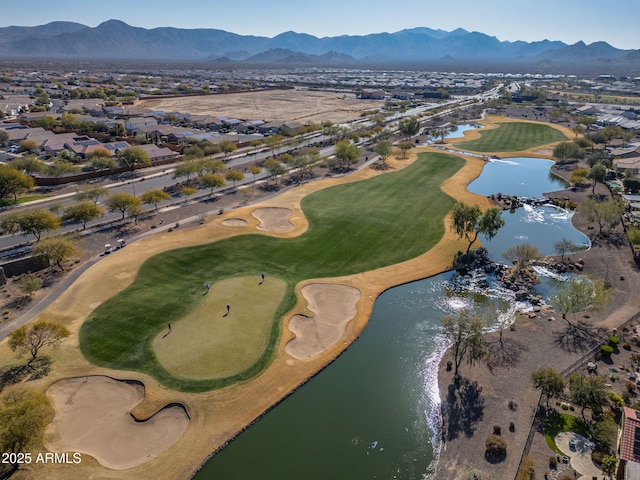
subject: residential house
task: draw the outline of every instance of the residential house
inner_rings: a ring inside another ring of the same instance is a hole
[[[152,162],[176,157],[178,154],[170,149],[165,147],[159,147],[154,144],[145,144],[140,146],[148,155]]]
[[[133,117],[125,120],[125,128],[129,133],[141,127],[158,125],[156,118],[152,117]]]
[[[621,466],[624,470],[624,478],[629,479],[640,479],[640,411],[625,407],[624,408],[622,430],[619,448],[619,455],[621,462]]]

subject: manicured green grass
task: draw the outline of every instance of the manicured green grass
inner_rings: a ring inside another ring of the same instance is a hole
[[[589,426],[587,422],[580,418],[570,414],[554,412],[545,419],[545,437],[547,444],[552,450],[561,455],[567,455],[563,452],[555,445],[555,439],[556,435],[562,432],[575,432],[587,438],[591,437]]]
[[[480,132],[481,139],[466,142],[456,143],[455,146],[462,149],[477,152],[506,152],[519,151],[534,147],[545,145],[552,142],[565,141],[568,139],[563,133],[551,127],[546,125],[523,122],[515,122],[511,123],[499,123],[499,128]]]
[[[427,251],[437,243],[444,233],[444,217],[455,201],[440,191],[440,184],[462,167],[464,161],[455,156],[441,153],[420,154],[418,161],[403,170],[378,176],[365,181],[328,188],[304,198],[302,207],[309,221],[309,230],[298,238],[284,239],[256,234],[245,235],[202,246],[174,250],[151,258],[144,263],[135,281],[132,285],[97,308],[82,326],[80,333],[80,347],[86,358],[97,365],[148,373],[167,386],[186,391],[205,391],[248,379],[260,373],[273,359],[281,328],[279,320],[295,303],[294,286],[303,279],[349,275],[378,268],[411,259]],[[195,380],[177,377],[159,364],[153,350],[153,341],[160,332],[165,331],[168,323],[186,316],[202,302],[203,285],[227,278],[259,275],[260,271],[283,280],[287,283],[286,293],[273,317],[268,344],[258,361],[242,372],[224,378]]]
[[[0,200],[0,207],[3,207],[12,205],[21,204],[33,201],[38,200],[49,198],[53,196],[51,193],[47,195],[35,195],[18,197],[16,201],[12,198],[6,198]]]
[[[184,317],[172,323],[172,331],[164,330],[157,335],[154,344],[154,350],[161,365],[175,376],[196,379],[221,378],[240,373],[257,361],[268,344],[273,317],[285,295],[287,287],[285,282],[270,276],[262,282],[259,276],[226,279],[215,283],[207,294],[203,287],[203,300]],[[232,305],[228,314],[226,309],[227,304]]]

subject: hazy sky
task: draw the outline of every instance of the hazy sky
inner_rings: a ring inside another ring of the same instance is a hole
[[[217,28],[240,34],[249,34],[272,37],[280,33],[291,30],[316,36],[357,35],[382,32],[391,32],[414,27],[426,27],[450,31],[459,27],[495,36],[500,40],[560,40],[570,44],[582,40],[586,42],[605,41],[618,48],[640,49],[640,30],[636,21],[640,0],[381,0],[111,0],[98,2],[91,0],[0,0],[0,27],[13,25],[32,26],[58,20],[73,21],[93,27],[106,20],[115,18],[134,26],[149,28],[168,26],[183,28]]]

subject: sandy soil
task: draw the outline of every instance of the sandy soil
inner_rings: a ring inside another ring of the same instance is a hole
[[[279,208],[272,207],[268,208],[260,208],[252,212],[252,216],[258,219],[260,223],[257,225],[257,229],[269,232],[287,232],[294,229],[294,225],[290,221],[292,210],[285,208]]]
[[[340,93],[324,92],[290,89],[292,90],[275,90],[213,95],[144,100],[136,105],[154,110],[176,111],[198,115],[210,115],[249,120],[261,119],[268,122],[277,120],[285,122],[296,121],[304,124],[328,122],[339,123],[359,118],[360,114],[364,111],[381,108],[382,102],[367,100],[358,100],[353,96]]]
[[[117,470],[123,470],[148,462],[175,443],[188,427],[189,419],[184,409],[178,406],[168,407],[144,422],[136,422],[129,411],[144,399],[144,388],[139,384],[134,384],[102,376],[89,376],[63,380],[52,385],[47,392],[56,411],[56,416],[48,428],[46,445],[52,452],[78,452],[90,454],[106,467]]]
[[[355,316],[346,325],[340,338],[325,350],[306,360],[297,360],[286,353],[286,346],[296,335],[288,329],[290,319],[297,314],[310,314],[301,291],[305,285],[319,282],[311,279],[295,287],[299,302],[283,319],[282,337],[273,363],[259,376],[250,381],[223,389],[199,394],[190,394],[168,390],[151,377],[137,372],[127,372],[127,378],[142,382],[146,389],[146,397],[132,409],[132,415],[140,421],[149,418],[169,404],[180,403],[187,408],[190,418],[190,426],[173,446],[142,466],[123,471],[105,471],[103,467],[88,460],[70,469],[57,465],[33,466],[33,472],[23,471],[20,478],[41,478],[70,480],[92,478],[135,479],[150,480],[188,478],[201,462],[298,387],[320,371],[356,340],[368,322],[376,297],[389,287],[437,274],[449,268],[457,251],[466,249],[466,243],[447,228],[441,241],[430,251],[410,261],[351,276],[321,280],[328,283],[354,287],[361,292]],[[251,205],[209,219],[202,225],[162,232],[133,243],[103,259],[87,271],[46,310],[36,320],[60,322],[72,332],[71,337],[51,355],[56,365],[48,376],[32,383],[33,387],[45,390],[57,381],[84,375],[106,375],[122,378],[123,372],[90,365],[78,350],[78,331],[85,319],[98,305],[130,285],[143,262],[150,257],[172,249],[217,241],[257,228],[258,221],[252,214],[258,207]],[[367,179],[385,173],[372,169],[364,169],[339,178],[325,178],[293,188],[260,204],[260,208],[271,207],[290,210],[293,229],[286,232],[264,232],[277,237],[300,236],[309,226],[300,206],[301,199],[313,192],[335,185]],[[444,191],[459,200],[488,207],[489,200],[466,191],[466,185],[480,173],[484,163],[479,158],[467,158],[465,166],[441,186]],[[417,152],[429,149],[415,149],[406,160],[388,158],[389,171],[400,170],[415,160]],[[229,228],[221,223],[230,218],[246,220],[247,226],[241,229]],[[12,358],[4,341],[0,346],[0,359]],[[127,447],[128,442],[121,440],[123,447]],[[449,217],[444,221],[450,225]]]
[[[243,227],[247,225],[247,224],[246,220],[242,219],[231,218],[222,221],[222,224],[227,226],[236,227]]]
[[[360,290],[349,286],[317,283],[306,285],[301,291],[303,296],[308,302],[308,308],[316,314],[312,317],[299,314],[292,317],[289,322],[289,329],[297,336],[286,344],[286,352],[293,357],[300,360],[312,357],[322,352],[335,343],[343,336],[346,325],[357,313],[356,305],[361,295]]]

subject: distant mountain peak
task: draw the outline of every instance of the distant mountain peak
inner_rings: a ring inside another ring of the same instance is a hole
[[[619,50],[602,41],[587,45],[582,40],[570,46],[563,42],[544,40],[535,42],[515,41],[501,41],[494,36],[458,28],[450,32],[426,27],[409,28],[393,33],[384,32],[365,35],[344,35],[320,38],[291,30],[282,33],[272,38],[238,34],[216,29],[186,29],[167,27],[148,29],[131,26],[121,20],[110,19],[93,28],[69,22],[56,22],[36,27],[0,27],[0,56],[7,58],[78,58],[100,60],[142,60],[219,61],[270,62],[332,63],[361,62],[386,64],[419,63],[443,61],[466,65],[506,65],[516,63],[520,65],[537,65],[541,62],[550,62],[557,65],[607,65],[626,66],[627,74],[640,75],[640,64],[636,50]]]

